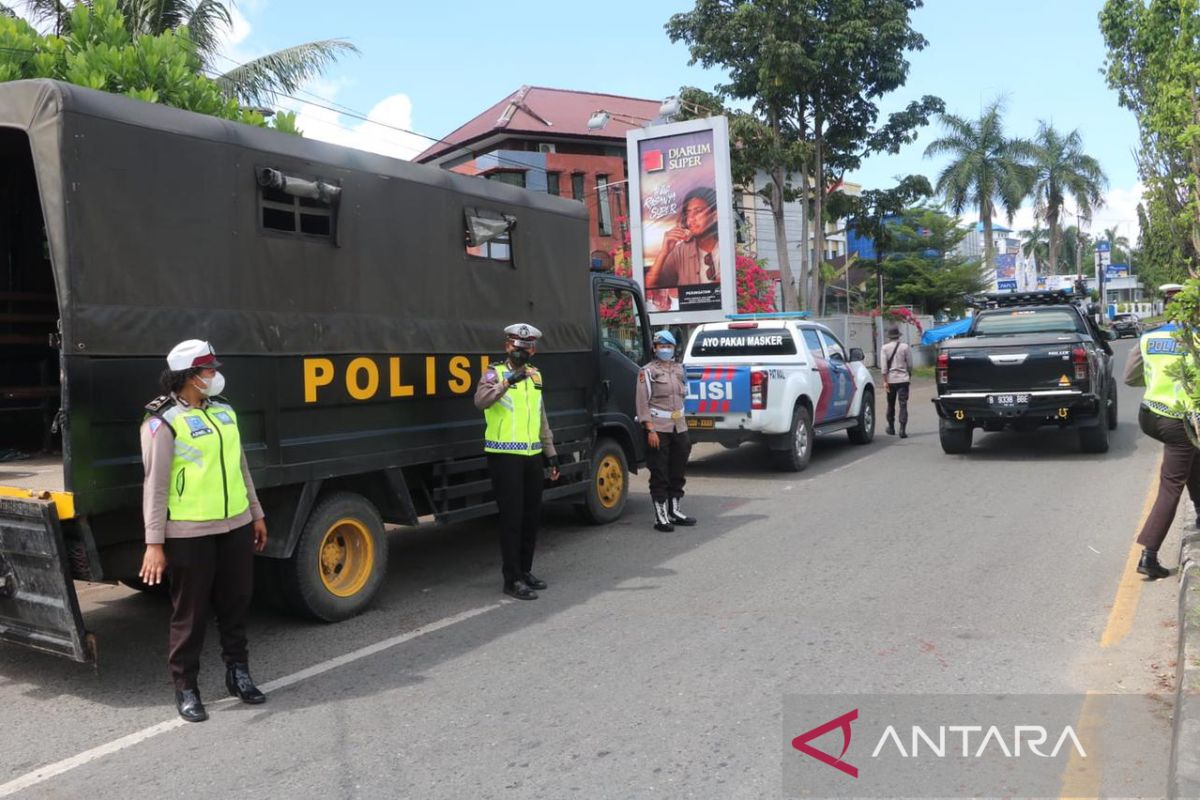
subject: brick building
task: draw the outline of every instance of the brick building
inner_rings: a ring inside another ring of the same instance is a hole
[[[537,87],[524,86],[453,131],[414,159],[418,162],[567,197],[587,203],[591,220],[590,250],[593,263],[611,264],[609,253],[621,240],[620,219],[628,216],[625,132],[657,118],[662,101]],[[588,122],[598,111],[607,113],[607,122],[601,129],[589,129]]]

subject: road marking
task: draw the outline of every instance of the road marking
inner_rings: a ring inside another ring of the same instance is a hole
[[[1108,619],[1100,640],[1100,648],[1108,648],[1119,644],[1131,630],[1144,581],[1140,579],[1136,570],[1141,548],[1134,540],[1130,547],[1125,566]],[[1139,533],[1146,520],[1157,496],[1158,484],[1158,471],[1154,471],[1145,498],[1142,511],[1137,528]]]
[[[387,650],[415,639],[489,612],[508,604],[513,601],[502,602],[465,611],[314,665],[294,673],[263,684],[260,688],[267,692],[278,690]],[[177,717],[114,740],[55,763],[44,766],[0,786],[0,798],[12,795],[79,767],[126,749],[164,733],[180,728],[188,723]],[[233,698],[208,704],[209,708],[232,703]]]
[[[1106,625],[1101,635],[1099,644],[1102,649],[1118,645],[1131,630],[1144,581],[1140,580],[1136,571],[1140,548],[1135,540],[1130,548]],[[1092,758],[1082,758],[1072,749],[1061,783],[1060,798],[1096,798],[1101,793],[1102,765]],[[1096,692],[1090,690],[1084,700],[1075,729],[1085,741],[1092,741],[1092,735],[1100,731],[1104,723],[1099,701],[1095,699]],[[1155,470],[1152,474],[1135,534],[1141,530],[1157,496],[1159,472]]]

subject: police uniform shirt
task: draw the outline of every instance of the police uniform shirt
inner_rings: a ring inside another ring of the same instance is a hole
[[[686,419],[683,412],[687,386],[685,371],[681,362],[656,360],[639,371],[636,398],[636,408],[639,419],[643,425],[649,423],[653,430],[660,433],[679,433],[687,430]]]
[[[189,538],[229,532],[265,517],[251,478],[244,452],[240,459],[242,476],[247,490],[249,509],[233,518],[208,521],[188,521],[168,519],[168,493],[170,489],[172,466],[175,455],[176,441],[170,426],[158,416],[150,416],[141,424],[140,437],[145,477],[143,491],[143,513],[145,529],[145,543],[150,544],[162,544],[166,538]],[[171,395],[175,402],[183,408],[190,408],[189,404],[179,396]]]

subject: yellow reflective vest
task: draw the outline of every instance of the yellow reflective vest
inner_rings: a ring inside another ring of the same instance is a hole
[[[1177,375],[1170,374],[1172,365],[1183,363],[1183,368],[1194,374],[1196,368],[1188,361],[1185,345],[1172,335],[1178,328],[1173,322],[1142,336],[1139,343],[1143,364],[1145,391],[1142,403],[1149,410],[1161,416],[1172,418],[1182,418],[1185,411],[1191,404]]]
[[[504,453],[530,456],[542,454],[542,446],[540,438],[542,410],[542,380],[539,372],[533,367],[526,367],[527,378],[512,386],[495,402],[484,410],[486,426],[484,451],[488,453]],[[498,376],[503,376],[507,370],[507,365],[502,363],[489,366]]]
[[[211,401],[205,408],[186,407],[176,403],[157,414],[171,429],[174,436],[174,452],[168,501],[168,519],[183,521],[208,521],[232,518],[245,512],[249,507],[249,499],[241,468],[242,451],[236,413],[225,403]]]

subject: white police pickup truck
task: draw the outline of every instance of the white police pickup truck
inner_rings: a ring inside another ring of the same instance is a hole
[[[692,441],[712,441],[732,448],[746,441],[763,441],[768,445],[775,467],[796,472],[808,466],[815,437],[846,430],[852,443],[867,444],[875,437],[874,380],[863,362],[864,354],[858,347],[847,350],[832,331],[821,324],[778,316],[746,315],[754,318],[703,324],[692,332],[683,360],[689,385],[685,408]]]

